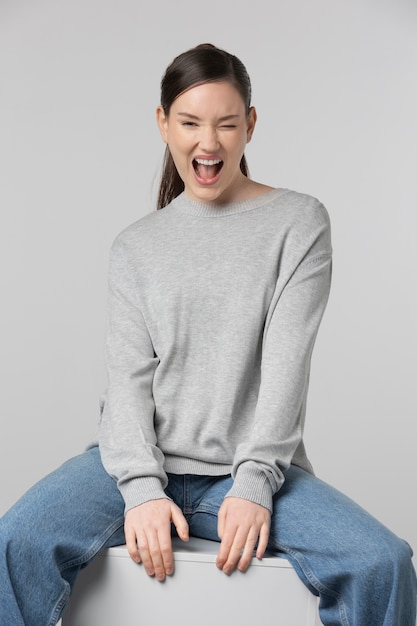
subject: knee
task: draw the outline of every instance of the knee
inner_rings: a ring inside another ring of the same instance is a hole
[[[15,560],[11,553],[12,552],[17,552],[13,546],[24,545],[24,541],[17,537],[15,541],[16,532],[12,524],[7,523],[4,519],[0,519],[0,571],[2,571],[5,566],[7,572],[9,562],[12,557]]]
[[[0,558],[7,561],[11,560],[21,562],[25,562],[37,557],[41,543],[39,536],[37,524],[32,520],[21,519],[10,511],[8,515],[0,519]]]
[[[0,518],[0,539],[2,547],[10,542],[23,542],[30,539],[31,532],[33,532],[37,525],[32,515],[30,519],[25,515],[20,513],[19,506],[15,505]]]
[[[367,551],[363,553],[361,560],[368,575],[371,572],[380,578],[399,579],[403,578],[411,574],[414,570],[412,562],[413,553],[408,543],[388,531],[384,537],[376,537],[374,542],[369,545]]]
[[[14,524],[5,517],[0,519],[0,552],[1,558],[7,557],[10,550],[14,546],[19,546],[21,550],[29,539],[22,533],[21,534],[19,525]]]
[[[400,579],[406,579],[407,577],[411,577],[411,579],[415,579],[415,570],[412,562],[413,552],[409,544],[405,540],[395,537],[393,543],[394,545],[389,554],[392,565],[392,571],[398,574]]]
[[[16,528],[13,524],[9,523],[6,518],[0,518],[0,553],[3,554],[7,548],[7,547],[17,533],[16,532]]]

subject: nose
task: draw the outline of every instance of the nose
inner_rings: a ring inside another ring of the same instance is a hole
[[[199,143],[201,148],[207,152],[214,152],[218,147],[219,143],[216,128],[208,125],[201,128],[200,139]]]

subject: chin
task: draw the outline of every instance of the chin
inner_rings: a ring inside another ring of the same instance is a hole
[[[204,202],[214,202],[223,203],[228,201],[221,198],[224,194],[223,190],[216,189],[207,187],[208,188],[203,188],[191,190],[185,192],[187,196],[195,201]]]

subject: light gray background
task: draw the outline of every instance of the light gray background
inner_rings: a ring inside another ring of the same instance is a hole
[[[412,0],[275,0],[246,3],[211,0],[207,3],[184,0],[148,3],[130,0],[0,0],[0,86],[1,130],[0,151],[1,201],[0,258],[1,285],[0,364],[1,372],[0,513],[4,512],[26,488],[69,456],[79,452],[95,434],[99,396],[105,385],[103,350],[108,250],[117,232],[153,208],[163,147],[153,118],[159,99],[159,82],[166,66],[179,51],[208,40],[237,54],[245,62],[252,78],[259,125],[246,153],[253,177],[269,184],[293,188],[317,196],[326,204],[332,219],[335,256],[332,294],[315,349],[306,436],[309,453],[318,475],[348,494],[417,548],[416,477],[416,324],[417,94],[417,9]]]

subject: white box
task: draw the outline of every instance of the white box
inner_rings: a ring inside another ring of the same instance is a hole
[[[220,626],[227,625],[252,626],[258,623],[270,623],[276,626],[320,626],[317,598],[311,594],[299,579],[288,560],[275,556],[266,556],[260,561],[255,558],[246,573],[235,571],[231,576],[227,576],[216,568],[215,560],[219,545],[215,542],[192,538],[186,544],[174,538],[175,573],[161,583],[147,576],[142,566],[136,564],[130,559],[125,546],[116,547],[102,552],[78,577],[74,591],[62,621],[62,626],[140,626],[174,624],[185,626]]]

